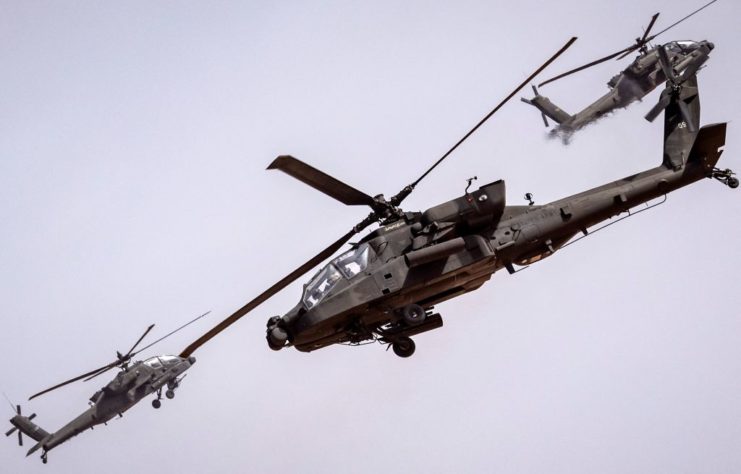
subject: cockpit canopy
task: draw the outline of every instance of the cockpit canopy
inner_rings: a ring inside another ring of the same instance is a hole
[[[178,357],[170,355],[160,355],[162,356],[157,356],[146,359],[142,363],[154,369],[158,369],[165,365],[170,365],[178,361],[179,359]]]
[[[699,47],[699,43],[695,41],[687,40],[680,41],[675,41],[668,43],[664,46],[666,50],[679,54],[686,54],[693,51]]]
[[[320,270],[309,282],[305,287],[302,298],[302,303],[308,311],[321,301],[342,277],[349,280],[366,269],[368,263],[369,253],[369,246],[364,243],[349,251],[342,254]]]

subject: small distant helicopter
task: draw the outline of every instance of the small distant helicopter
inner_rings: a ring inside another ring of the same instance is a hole
[[[726,123],[719,123],[694,130],[686,122],[700,123],[699,92],[690,99],[669,93],[665,107],[664,156],[659,166],[578,194],[543,205],[506,205],[504,180],[496,181],[469,192],[473,178],[469,180],[464,195],[420,212],[406,212],[399,207],[421,181],[487,120],[576,39],[569,43],[517,88],[415,181],[387,200],[383,195],[371,196],[291,156],[279,156],[267,168],[282,171],[346,205],[371,207],[370,214],[335,242],[259,295],[184,349],[179,357],[186,357],[275,294],[330,257],[355,235],[373,223],[381,226],[364,237],[349,250],[324,265],[306,284],[298,304],[282,316],[271,317],[267,323],[267,344],[274,350],[290,347],[309,352],[334,344],[356,345],[374,342],[387,343],[399,357],[410,357],[415,351],[415,343],[410,337],[443,326],[442,316],[434,311],[435,305],[479,288],[498,270],[505,269],[514,274],[517,267],[529,265],[552,255],[561,248],[577,240],[578,234],[589,235],[590,228],[632,209],[704,178],[714,178],[735,189],[739,183],[732,170],[716,168],[725,142]],[[698,89],[695,75],[686,79],[686,88]]]
[[[622,59],[636,50],[641,54],[624,70],[610,79],[608,83],[609,92],[578,113],[571,115],[551,102],[548,98],[540,95],[536,86],[532,86],[535,96],[531,99],[521,98],[522,101],[537,108],[541,113],[545,126],[549,126],[548,117],[559,125],[552,130],[552,135],[561,136],[566,142],[575,131],[595,121],[614,110],[625,107],[647,95],[662,83],[669,83],[658,103],[646,115],[646,120],[653,121],[668,104],[668,95],[682,94],[684,99],[690,99],[695,91],[683,87],[688,79],[695,76],[709,58],[709,54],[714,48],[714,44],[708,41],[675,41],[649,48],[649,43],[655,38],[717,1],[713,0],[702,7],[654,35],[648,36],[660,13],[653,15],[642,37],[635,40],[635,44],[602,58],[553,77],[540,83],[539,87],[614,58]],[[696,132],[698,124],[694,123],[683,108],[684,120],[692,130]]]
[[[14,407],[16,415],[9,421],[14,427],[5,433],[7,437],[17,431],[19,446],[23,445],[23,433],[37,442],[28,452],[27,456],[42,448],[41,461],[46,464],[48,460],[48,451],[86,430],[100,424],[105,424],[116,416],[122,417],[124,412],[152,393],[156,393],[157,397],[151,402],[154,408],[160,408],[163,388],[166,398],[172,399],[187,370],[196,362],[195,357],[181,357],[170,355],[154,356],[128,365],[135,356],[166,338],[210,313],[208,311],[136,352],[136,348],[153,328],[155,324],[151,324],[126,354],[117,353],[117,360],[103,366],[32,395],[29,400],[81,379],[89,380],[117,367],[121,369],[114,379],[92,395],[89,402],[90,408],[55,432],[49,433],[31,421],[37,415],[23,416],[20,404]]]

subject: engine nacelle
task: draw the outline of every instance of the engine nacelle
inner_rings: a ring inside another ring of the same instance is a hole
[[[481,187],[477,190],[460,197],[433,207],[425,211],[422,216],[422,223],[426,225],[436,222],[454,222],[471,229],[483,227],[496,222],[501,218],[506,204],[505,191],[505,182],[500,180]]]

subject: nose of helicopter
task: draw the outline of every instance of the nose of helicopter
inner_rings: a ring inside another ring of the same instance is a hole
[[[712,51],[714,48],[714,43],[708,41],[706,42],[708,49]]]

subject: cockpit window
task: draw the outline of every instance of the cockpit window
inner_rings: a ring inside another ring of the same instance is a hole
[[[306,308],[310,309],[322,300],[341,277],[339,271],[335,268],[333,264],[329,264],[320,271],[309,283],[305,288],[302,300]]]
[[[333,262],[344,276],[349,279],[361,272],[367,267],[369,249],[367,244],[362,244],[362,245],[341,255],[333,261]]]
[[[697,49],[698,45],[697,42],[689,40],[684,40],[682,41],[675,41],[668,43],[665,47],[671,51],[678,53],[687,53]]]
[[[356,248],[342,254],[318,272],[309,282],[305,287],[302,302],[307,310],[311,309],[323,299],[342,277],[350,279],[365,270],[368,264],[369,248],[367,244],[362,244]]]
[[[168,365],[177,360],[178,358],[174,356],[168,355],[163,355],[161,356],[153,357],[143,361],[144,364],[152,368],[157,369],[161,368],[164,365]]]

